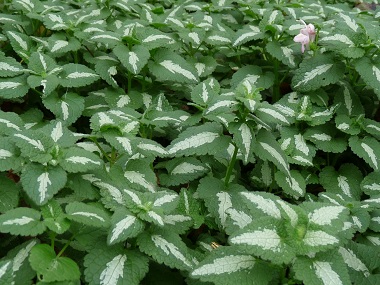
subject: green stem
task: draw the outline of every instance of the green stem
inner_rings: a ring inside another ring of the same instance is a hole
[[[113,163],[112,158],[111,159],[108,155],[100,145],[96,139],[97,138],[90,138],[95,144],[99,149],[103,155],[107,160],[109,162],[112,164]]]
[[[234,148],[235,146],[234,152],[232,156],[226,173],[225,180],[225,186],[227,187],[229,183],[232,172],[234,168],[238,151],[238,148],[235,144]]]
[[[55,240],[56,234],[55,232],[51,232],[51,246],[54,251],[55,244]]]
[[[74,239],[75,235],[71,235],[73,236],[69,239],[71,240],[68,240],[61,250],[57,255],[57,258],[61,256],[69,245],[70,245],[71,241]]]
[[[78,56],[78,52],[76,51],[73,52],[74,61],[77,65],[79,61]]]

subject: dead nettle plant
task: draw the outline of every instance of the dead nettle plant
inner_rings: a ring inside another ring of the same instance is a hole
[[[378,108],[380,95],[380,11],[360,10],[347,3],[312,1],[173,1],[109,0],[63,1],[1,0],[0,29],[0,181],[0,284],[108,285],[155,284],[245,284],[249,285],[282,284],[329,285],[379,284],[380,246],[380,129]]]

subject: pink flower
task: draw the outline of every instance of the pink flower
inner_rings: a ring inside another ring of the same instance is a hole
[[[301,43],[301,50],[303,54],[305,50],[305,47],[308,47],[309,43],[314,41],[315,39],[316,34],[314,25],[312,24],[305,25],[307,24],[302,20],[300,20],[304,25],[305,27],[301,29],[299,34],[294,37],[294,42]]]

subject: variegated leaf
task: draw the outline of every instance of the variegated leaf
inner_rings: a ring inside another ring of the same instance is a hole
[[[57,166],[56,167],[44,166],[40,164],[34,163],[29,163],[23,170],[21,174],[21,182],[24,188],[26,193],[34,203],[38,205],[42,205],[47,203],[55,194],[65,186],[67,179],[67,174],[61,167]]]
[[[343,76],[345,68],[342,62],[336,62],[331,56],[325,55],[320,55],[308,59],[303,61],[299,67],[296,71],[294,76],[292,80],[292,85],[295,90],[302,92],[306,92],[318,89],[320,87],[335,83]]]
[[[371,87],[380,99],[380,65],[372,62],[371,61],[368,57],[362,57],[355,62],[355,68],[361,76],[365,83]]]
[[[167,50],[161,50],[154,54],[154,62],[149,62],[149,69],[158,80],[163,81],[170,81],[182,83],[198,83],[199,79],[195,67],[180,56]]]
[[[97,155],[93,153],[83,149],[76,147],[72,147],[64,151],[64,156],[60,163],[60,164],[66,171],[71,172],[82,172],[87,171],[92,169],[96,169],[102,166],[103,162]]]
[[[365,160],[375,171],[379,171],[380,165],[380,142],[372,137],[365,136],[364,138],[360,138],[356,136],[353,136],[349,138],[349,145],[352,151],[357,155]]]
[[[123,66],[127,68],[128,71],[134,74],[138,74],[141,70],[147,63],[150,56],[149,50],[144,46],[142,45],[134,45],[130,51],[126,46],[122,45],[118,45],[112,50],[119,59]]]
[[[153,233],[144,232],[138,236],[137,240],[140,250],[148,255],[152,256],[155,260],[168,266],[172,268],[176,268],[182,270],[191,270],[194,266],[193,257],[190,255],[186,245],[177,234],[169,232],[158,231]]]
[[[41,217],[41,213],[35,209],[23,207],[17,207],[19,208],[12,209],[8,211],[4,214],[0,215],[0,232],[6,233],[10,233],[13,235],[31,236],[35,236],[40,234],[44,232],[46,228],[42,221],[40,221]]]
[[[126,250],[120,247],[110,247],[106,248],[92,249],[84,258],[84,264],[85,268],[84,273],[86,281],[91,285],[139,285],[145,275],[148,271],[148,258],[136,250],[130,249]]]
[[[65,209],[67,214],[67,218],[73,221],[86,225],[94,227],[108,227],[110,223],[110,219],[109,214],[99,205],[87,204],[80,202],[72,202],[67,205]]]
[[[98,74],[97,74],[91,69],[84,65],[70,63],[65,65],[62,68],[61,79],[62,77],[60,84],[64,87],[80,87],[85,86],[91,84],[96,81],[100,78]]]
[[[1,57],[0,55],[0,77],[12,77],[22,74],[24,69],[22,65],[15,60],[14,58],[10,57]]]
[[[114,213],[111,219],[111,226],[109,230],[107,240],[110,245],[125,241],[126,239],[135,237],[141,232],[142,232],[145,226],[144,222],[143,222],[135,216],[130,213],[122,208],[118,208]]]
[[[0,78],[0,98],[7,99],[12,99],[22,97],[28,92],[29,88],[28,84],[27,83],[26,78],[24,75],[20,75],[22,76],[18,76],[9,78]]]
[[[179,156],[183,155],[188,156],[196,153],[199,154],[212,154],[226,149],[228,145],[228,139],[221,134],[221,125],[214,123],[207,123],[203,125],[195,127],[191,127],[186,130],[180,134],[178,138],[172,141],[167,150],[169,155],[174,155]]]

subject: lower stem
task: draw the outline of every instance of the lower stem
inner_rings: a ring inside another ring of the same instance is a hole
[[[274,68],[275,80],[273,88],[273,95],[272,99],[273,103],[277,102],[280,98],[280,89],[279,74],[278,70],[279,66],[279,63],[277,59],[273,59],[274,61]]]
[[[70,241],[69,239],[61,250],[57,255],[57,258],[61,256],[69,245],[70,245],[71,242],[74,238],[74,234],[70,239]]]

